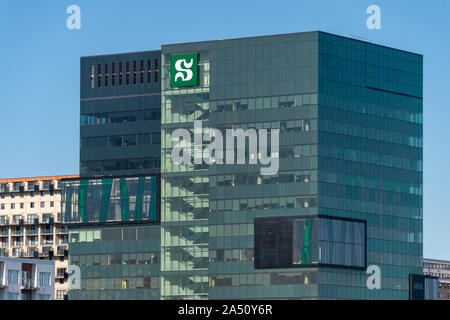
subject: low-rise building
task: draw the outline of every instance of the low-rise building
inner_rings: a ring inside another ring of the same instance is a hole
[[[55,262],[44,260],[0,257],[0,300],[54,300],[55,289]]]
[[[55,261],[55,268],[54,272],[56,279],[54,295],[56,299],[63,300],[67,293],[68,243],[68,230],[62,225],[61,212],[61,198],[60,179],[79,176],[73,175],[69,176],[61,176],[7,179],[0,179],[0,257],[30,258]]]
[[[434,276],[439,278],[439,300],[450,300],[450,261],[434,259],[427,259],[423,258],[423,264],[424,270],[423,268],[424,275],[429,275]]]

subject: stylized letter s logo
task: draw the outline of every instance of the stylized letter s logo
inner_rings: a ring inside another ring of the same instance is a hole
[[[192,70],[189,69],[192,68],[194,62],[192,58],[189,63],[188,61],[187,63],[186,59],[181,59],[175,62],[175,68],[178,72],[175,75],[174,81],[176,82],[180,77],[182,82],[183,81],[188,81],[192,79],[193,78],[193,74]]]

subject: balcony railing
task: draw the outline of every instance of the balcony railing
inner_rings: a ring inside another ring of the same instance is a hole
[[[11,230],[11,234],[14,236],[22,236],[23,234],[23,230]]]
[[[51,247],[43,247],[41,252],[40,255],[41,256],[45,257],[49,256],[51,249]]]
[[[63,279],[68,277],[68,273],[64,271],[65,272],[61,272],[59,271],[57,272],[55,277],[58,279]]]
[[[26,232],[27,235],[37,235],[38,233],[38,229],[27,229]]]
[[[37,289],[39,288],[38,283],[36,280],[29,278],[22,278],[21,285],[23,289]]]
[[[7,249],[0,249],[0,256],[4,257],[8,257],[9,255],[9,250]]]
[[[34,250],[28,250],[25,255],[27,257],[38,257],[39,253],[37,249],[32,249]]]
[[[53,229],[41,229],[41,234],[53,234]]]
[[[56,233],[61,234],[63,234],[68,233],[68,229],[66,228],[57,228],[56,231]]]
[[[0,236],[8,236],[8,230],[0,230]]]
[[[1,219],[0,221],[0,225],[8,225],[9,221],[7,217],[6,219]]]
[[[58,246],[57,248],[56,255],[59,256],[63,256],[67,255],[68,250],[66,246]]]
[[[12,253],[12,257],[23,257],[24,255],[25,254],[21,251],[13,251]]]
[[[39,220],[38,218],[34,218],[32,219],[28,219],[26,222],[26,224],[31,225],[35,224],[39,224]]]
[[[12,219],[11,221],[11,225],[22,225],[24,224],[24,220],[22,219]]]
[[[54,222],[54,218],[50,217],[42,217],[41,220],[41,224],[53,224]]]

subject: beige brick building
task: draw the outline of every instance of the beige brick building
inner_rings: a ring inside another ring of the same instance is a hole
[[[66,228],[62,226],[61,207],[61,196],[59,180],[65,178],[77,178],[77,174],[68,176],[62,176],[27,178],[11,179],[0,179],[0,256],[55,260],[55,299],[63,299],[67,292],[68,244],[68,233]]]

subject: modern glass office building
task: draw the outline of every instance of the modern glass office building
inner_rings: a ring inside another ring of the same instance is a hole
[[[160,256],[159,197],[161,100],[160,93],[160,50],[142,52],[85,57],[81,58],[80,141],[80,179],[63,181],[62,211],[69,230],[69,256],[70,264],[80,268],[80,287],[69,292],[69,299],[160,299]]]
[[[80,128],[80,176],[84,177],[129,174],[152,174],[159,173],[160,163],[160,120],[161,116],[160,101],[160,74],[159,69],[160,51],[143,52],[85,57],[81,57]]]
[[[373,44],[320,32],[283,35],[168,45],[162,46],[162,134],[161,295],[163,299],[182,298],[235,299],[246,298],[269,298],[408,299],[408,275],[422,271],[422,56]],[[202,121],[203,128],[236,129],[279,129],[279,170],[277,174],[262,176],[258,165],[197,164],[182,166],[174,164],[171,158],[173,129],[182,127],[194,131],[194,120]],[[198,54],[198,82],[193,85],[178,87],[173,81],[172,55]],[[381,289],[368,289],[366,267],[377,264],[381,271]]]
[[[409,275],[422,273],[422,115],[423,111],[421,55],[320,32],[307,32],[282,35],[164,45],[160,53],[161,145],[161,172],[160,225],[160,268],[159,299],[409,299]],[[222,154],[216,150],[205,155],[208,145],[216,140],[208,135],[213,128],[220,132],[242,129],[246,133],[244,149],[227,144]],[[279,147],[270,140],[268,155],[251,148],[252,133],[263,129],[270,133],[279,132]],[[195,138],[181,154],[183,159],[194,160],[181,163],[174,160],[174,149],[187,139],[173,139],[177,129],[183,129]],[[266,155],[278,160],[278,172],[262,175],[263,160]],[[380,271],[381,287],[368,285],[368,266],[377,266]],[[241,165],[218,160],[235,151],[230,160],[239,157],[239,150],[244,150],[247,161]]]

